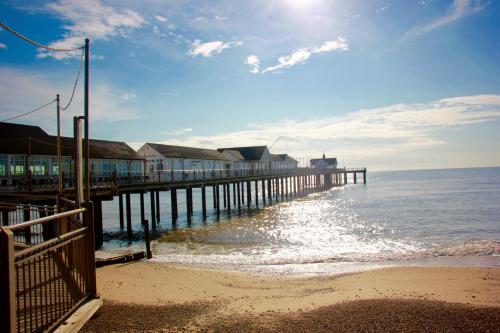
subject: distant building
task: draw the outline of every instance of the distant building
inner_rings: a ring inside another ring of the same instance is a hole
[[[175,181],[222,178],[230,176],[231,168],[231,161],[223,154],[216,150],[188,147],[150,143],[145,143],[137,152],[145,161],[146,175],[152,179],[158,181]]]
[[[247,147],[218,148],[218,151],[222,153],[229,151],[237,151],[244,158],[244,162],[239,162],[241,170],[246,170],[243,175],[254,175],[261,174],[270,173],[272,168],[272,157],[267,147],[268,146],[249,146]]]
[[[325,168],[336,169],[337,167],[337,159],[335,158],[326,158],[324,153],[322,159],[311,159],[310,162],[310,166],[314,168]]]
[[[277,171],[280,173],[295,169],[298,167],[298,161],[293,158],[287,154],[271,154],[272,158],[272,169],[273,171]]]
[[[228,162],[231,172],[231,176],[241,176],[246,175],[250,173],[250,164],[246,162],[245,158],[241,154],[238,150],[234,150],[230,149],[222,150],[217,150],[222,153],[228,160]]]
[[[12,179],[22,179],[31,176],[34,183],[42,184],[55,178],[59,175],[57,156],[57,137],[48,134],[37,126],[24,125],[0,122],[0,173],[1,185],[12,185]],[[89,148],[90,156],[90,170],[92,177],[109,180],[113,177],[141,177],[143,162],[133,149],[123,142],[99,140],[91,139]],[[73,139],[68,137],[61,137],[62,171],[65,177],[72,178],[73,168]]]

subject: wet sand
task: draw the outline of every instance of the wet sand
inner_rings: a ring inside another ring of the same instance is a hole
[[[242,273],[212,270],[146,262],[139,262],[130,264],[109,266],[97,269],[99,293],[104,299],[105,304],[96,317],[84,327],[84,331],[208,331],[221,332],[286,331],[368,331],[500,331],[500,268],[484,267],[408,267],[386,268],[339,276],[308,277],[260,276]]]

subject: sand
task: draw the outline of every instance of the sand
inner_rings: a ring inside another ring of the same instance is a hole
[[[260,276],[244,273],[220,271],[147,262],[138,262],[128,264],[108,266],[97,270],[98,290],[105,303],[100,315],[88,323],[84,331],[116,330],[121,331],[249,331],[329,331],[333,330],[360,331],[372,328],[376,331],[386,331],[393,327],[395,331],[418,331],[422,329],[456,331],[500,331],[500,268],[486,267],[411,267],[386,268],[338,276],[314,277]],[[345,327],[346,321],[355,326]]]

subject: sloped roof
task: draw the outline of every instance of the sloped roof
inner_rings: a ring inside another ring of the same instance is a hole
[[[0,122],[0,153],[13,154],[26,154],[30,153],[34,155],[57,155],[57,137],[49,135],[38,126],[15,124]],[[123,142],[90,139],[90,157],[101,159],[124,159],[128,160],[141,159],[133,149]],[[73,138],[67,137],[61,137],[61,151],[63,156],[73,156]]]
[[[271,154],[272,159],[278,161],[282,161],[293,162],[297,163],[299,162],[292,157],[287,154]]]
[[[320,158],[318,159],[311,159],[310,161],[310,165],[312,166],[316,164],[317,162],[322,161],[326,163],[328,164],[326,165],[336,165],[337,163],[337,159],[335,158]]]
[[[237,160],[241,160],[241,161],[245,160],[244,158],[239,151],[235,150],[228,149],[224,150],[217,150],[221,152],[226,152],[236,159]]]
[[[264,153],[267,148],[266,146],[250,146],[248,147],[237,147],[223,148],[219,148],[218,151],[221,152],[227,150],[234,150],[239,151],[246,161],[260,161]]]
[[[178,158],[202,159],[211,160],[228,160],[225,156],[216,150],[180,146],[159,144],[151,143],[146,143],[150,146],[165,157]]]

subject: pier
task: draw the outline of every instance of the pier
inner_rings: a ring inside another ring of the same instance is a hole
[[[367,181],[366,168],[344,168],[332,169],[299,168],[283,173],[271,173],[261,172],[251,175],[242,175],[236,174],[228,178],[222,171],[214,178],[212,173],[209,179],[201,176],[205,173],[200,171],[198,176],[190,177],[186,175],[182,179],[194,179],[183,181],[157,181],[148,177],[119,179],[114,175],[105,182],[93,179],[90,194],[94,209],[95,248],[100,248],[103,243],[103,201],[110,201],[118,198],[119,219],[117,222],[130,238],[134,235],[132,216],[132,194],[139,195],[140,223],[145,220],[149,210],[150,221],[153,231],[166,212],[161,210],[160,192],[170,192],[170,208],[171,224],[175,225],[179,217],[179,197],[184,196],[186,204],[186,218],[188,225],[192,222],[194,210],[193,189],[198,189],[200,193],[199,201],[202,219],[206,219],[210,208],[218,220],[222,214],[230,214],[232,209],[243,210],[252,206],[259,207],[304,196],[311,193],[327,190],[333,187],[346,185],[351,178],[355,185],[358,181],[358,175],[363,177],[363,184]],[[6,203],[42,204],[47,207],[54,206],[56,201],[56,183],[51,186],[44,184],[44,186],[25,188],[5,188],[0,193],[0,201]],[[1,225],[9,225],[9,212],[14,215],[16,210],[11,207],[1,207]],[[64,194],[68,197],[73,196],[74,188],[66,188]],[[144,197],[149,194],[150,207],[146,207]],[[211,192],[212,202],[207,202],[207,191]],[[187,174],[193,171],[182,171]]]

